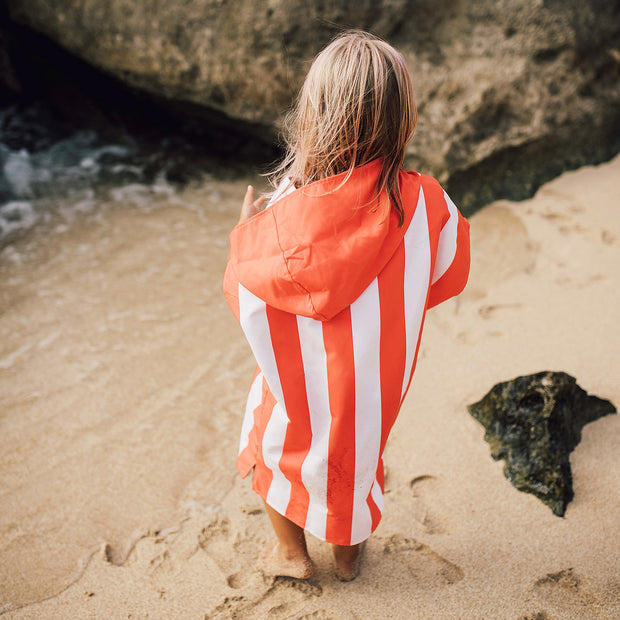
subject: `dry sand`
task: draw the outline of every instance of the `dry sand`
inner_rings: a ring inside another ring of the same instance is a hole
[[[260,501],[235,474],[236,445],[245,396],[253,368],[249,351],[219,289],[227,252],[227,232],[235,221],[246,182],[207,182],[171,199],[154,196],[152,210],[124,206],[51,230],[39,230],[0,256],[0,612],[6,619],[89,618],[105,619],[302,618],[325,619],[383,618],[546,619],[620,617],[620,415],[610,415],[586,426],[572,458],[575,498],[561,519],[533,496],[516,491],[502,475],[502,464],[491,460],[482,427],[467,414],[466,405],[479,399],[496,382],[545,369],[568,371],[588,391],[620,405],[620,159],[569,173],[544,186],[530,202],[492,204],[471,218],[473,257],[471,280],[464,294],[429,313],[416,376],[386,450],[387,487],[384,519],[368,543],[360,577],[348,585],[334,579],[328,547],[312,538],[308,543],[318,571],[308,582],[266,578],[252,567],[271,532]]]

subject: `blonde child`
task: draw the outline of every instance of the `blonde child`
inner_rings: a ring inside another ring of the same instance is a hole
[[[248,395],[237,465],[243,478],[253,471],[252,487],[263,499],[278,542],[261,562],[266,573],[307,579],[314,569],[306,547],[305,530],[332,544],[337,577],[348,582],[358,574],[362,545],[378,525],[383,509],[384,476],[382,454],[413,374],[426,310],[460,292],[466,284],[469,268],[468,224],[434,178],[403,169],[404,150],[414,131],[417,117],[411,80],[402,56],[384,41],[358,30],[340,34],[314,59],[288,123],[288,151],[274,175],[276,189],[266,210],[264,197],[254,200],[252,187],[247,188],[239,223],[230,234],[231,248],[223,289],[259,364]]]

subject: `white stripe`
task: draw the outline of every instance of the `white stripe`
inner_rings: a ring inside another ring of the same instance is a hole
[[[283,407],[276,403],[264,433],[262,445],[262,454],[265,465],[273,472],[273,478],[265,501],[281,514],[285,514],[290,499],[291,489],[291,484],[284,476],[279,467],[279,462],[282,456],[284,441],[288,423],[287,415]]]
[[[239,297],[240,323],[258,364],[266,380],[270,390],[278,402],[283,405],[284,400],[270,335],[269,325],[266,313],[266,303],[239,283]]]
[[[380,343],[380,312],[378,282],[376,278],[351,306],[351,320],[355,373],[355,475],[351,537],[351,545],[365,540],[371,533],[372,522],[370,510],[366,501],[375,480],[377,464],[380,455],[381,423]]]
[[[262,398],[262,393],[263,377],[262,373],[258,373],[251,385],[247,400],[241,431],[239,450],[239,455],[249,444],[249,435],[254,423],[254,410],[260,405]]]
[[[436,259],[433,274],[432,285],[443,276],[449,268],[453,261],[456,254],[457,244],[458,214],[457,208],[444,190],[443,195],[450,213],[450,217],[442,229],[439,238]]]
[[[404,237],[405,260],[404,277],[404,307],[406,338],[406,357],[401,396],[405,394],[411,374],[425,308],[428,291],[430,274],[430,247],[428,225],[425,198],[421,187],[417,206],[411,222]]]
[[[310,497],[305,528],[320,539],[325,539],[327,512],[327,487],[329,436],[331,424],[331,414],[329,404],[328,380],[326,352],[323,337],[323,327],[321,322],[307,317],[297,316],[298,329],[310,418],[312,436],[310,449],[301,468],[301,477]]]
[[[270,335],[269,325],[266,313],[266,303],[239,284],[239,295],[240,323],[252,350],[258,365],[262,372],[269,388],[277,402],[266,428],[263,439],[263,457],[265,464],[273,473],[273,479],[266,499],[268,504],[283,515],[286,510],[290,496],[291,486],[280,470],[279,466],[288,420],[284,406],[283,394]]]
[[[281,181],[281,182],[274,192],[266,208],[270,207],[281,198],[285,196],[290,194],[296,190],[295,186],[292,182],[290,177],[287,177]]]

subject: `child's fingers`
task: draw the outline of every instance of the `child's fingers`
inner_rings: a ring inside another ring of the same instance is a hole
[[[250,185],[248,185],[243,201],[240,215],[239,222],[245,221],[247,219],[253,214],[251,213],[253,206],[253,187]]]
[[[264,204],[267,198],[261,196],[254,202],[254,188],[250,185],[248,185],[243,202],[239,221],[241,222],[246,220],[256,214]]]
[[[252,186],[248,185],[244,198],[242,208],[245,209],[250,206],[253,202],[253,194],[254,190]]]

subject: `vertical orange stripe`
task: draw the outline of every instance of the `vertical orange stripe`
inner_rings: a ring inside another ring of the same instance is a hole
[[[383,454],[388,435],[395,421],[400,407],[402,383],[405,371],[406,355],[406,326],[404,312],[404,287],[405,253],[404,246],[402,242],[391,260],[378,276],[378,285],[380,305],[381,324],[380,360],[382,417],[380,455]]]
[[[420,324],[420,328],[418,334],[418,340],[417,340],[415,353],[411,369],[410,375],[408,379],[407,387],[402,397],[401,402],[401,406],[409,388],[416,368],[418,356],[422,333],[423,331],[426,313],[425,309]],[[428,301],[428,295],[427,298]]]
[[[406,328],[404,312],[404,280],[405,258],[404,246],[401,244],[390,261],[377,277],[381,320],[380,358],[381,411],[376,414],[381,416],[381,427],[380,456],[377,468],[377,476],[383,491],[383,464],[382,457],[389,433],[396,419],[401,403],[400,396],[406,361]],[[371,515],[372,531],[376,528],[381,518],[381,513],[370,492],[366,500]]]
[[[429,273],[429,283],[423,313],[420,322],[419,330],[417,336],[416,348],[406,388],[401,399],[401,406],[408,391],[416,368],[420,344],[425,322],[426,312],[429,306],[429,299],[431,287],[430,283],[437,252],[437,239],[432,237],[436,222],[431,219],[437,215],[437,205],[430,202],[436,200],[440,197],[445,209],[447,208],[443,195],[443,191],[440,187],[441,196],[436,192],[437,188],[431,185],[431,192],[427,196],[427,185],[424,185],[424,191],[426,199],[427,227],[431,257],[431,265]]]
[[[429,308],[433,307],[455,295],[461,292],[467,282],[470,268],[469,229],[469,225],[466,219],[459,213],[458,218],[457,229],[456,252],[452,263],[448,269],[439,280],[434,283],[431,287],[427,306]],[[433,255],[433,263],[435,259]]]
[[[425,196],[431,263],[430,276],[432,280],[439,244],[439,239],[443,228],[450,218],[450,213],[444,195],[444,191],[438,183],[430,177],[422,176],[422,188]],[[427,307],[431,307],[435,304],[429,302],[433,294],[431,286],[427,300]]]
[[[376,478],[380,488],[382,496],[384,493],[384,468],[383,457],[381,454],[377,465],[377,469]],[[371,512],[372,523],[371,527],[373,532],[379,524],[381,517],[381,512],[372,499],[372,503],[373,504],[369,503],[369,507]]]
[[[368,504],[371,516],[371,531],[373,531],[378,525],[381,518],[381,512],[375,503],[374,499],[373,499],[371,494],[369,494],[367,500],[367,504]]]
[[[355,413],[354,358],[350,308],[347,308],[330,320],[323,323],[323,333],[326,352],[330,410],[332,415],[329,443],[327,494],[327,504],[326,539],[335,544],[350,545],[354,491],[355,459]]]
[[[228,304],[237,320],[238,322],[240,318],[240,313],[238,291],[239,280],[234,272],[232,264],[229,259],[229,261],[226,266],[223,282],[223,291]]]
[[[253,410],[253,425],[248,436],[248,445],[242,450],[237,459],[237,468],[242,478],[245,478],[255,465],[256,463],[256,454],[258,450],[258,427],[259,413],[263,407],[262,403]]]
[[[291,483],[291,493],[285,517],[304,528],[309,502],[309,496],[301,477],[301,468],[310,448],[312,437],[304,371],[296,315],[267,306],[267,318],[269,323],[271,338],[287,414],[289,420],[284,441],[282,454],[279,464],[280,470]]]
[[[385,490],[385,479],[384,466],[383,457],[381,456],[379,460],[377,471],[377,480],[379,484],[382,494]]]
[[[255,432],[254,438],[250,437],[250,441],[256,445],[255,457],[256,461],[252,484],[252,488],[264,499],[266,499],[273,477],[271,470],[265,465],[262,454],[262,442],[265,430],[273,411],[276,401],[269,389],[264,378],[263,381],[263,388],[262,405],[255,410],[255,424],[251,434]]]

